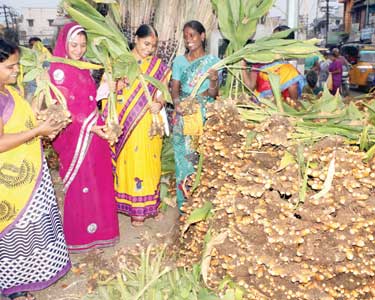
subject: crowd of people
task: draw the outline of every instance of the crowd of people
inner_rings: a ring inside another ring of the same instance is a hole
[[[314,55],[305,59],[305,65],[306,87],[305,92],[309,94],[319,95],[323,89],[325,83],[326,84],[331,93],[336,94],[338,90],[342,96],[347,96],[349,92],[349,71],[351,66],[345,57],[341,55],[338,48],[334,48],[330,51],[322,51],[322,60],[318,56]]]
[[[150,83],[147,92],[139,80],[117,85],[117,111],[122,132],[117,143],[110,147],[105,132],[106,106],[101,113],[97,107],[97,86],[90,72],[61,62],[52,63],[49,69],[50,79],[65,97],[72,121],[67,125],[48,117],[46,121],[36,121],[35,113],[15,85],[19,71],[20,47],[0,39],[0,293],[11,299],[33,299],[30,291],[42,289],[55,282],[70,269],[69,253],[85,251],[95,248],[113,246],[119,239],[118,211],[130,217],[132,226],[142,226],[147,218],[161,219],[160,207],[160,189],[162,137],[156,136],[150,137],[149,132],[154,116],[159,118],[165,104],[162,94]],[[220,59],[206,52],[206,30],[200,22],[193,20],[185,24],[182,32],[186,50],[185,54],[175,57],[171,69],[155,56],[158,40],[157,31],[150,25],[141,25],[135,33],[135,41],[132,53],[142,72],[169,86],[174,106],[172,126],[176,172],[177,202],[179,210],[185,202],[198,157],[197,142],[206,118],[206,106],[217,97],[222,78],[221,73],[210,68]],[[343,61],[338,52],[334,49],[327,59],[320,62],[315,56],[307,60],[306,73],[307,87],[304,78],[290,62],[278,61],[264,65],[244,65],[243,72],[244,82],[249,89],[256,91],[264,98],[273,94],[266,71],[279,74],[283,97],[298,102],[303,92],[319,93],[318,87],[328,80],[328,73],[333,77],[332,94],[340,88]],[[60,30],[53,53],[57,57],[82,60],[87,49],[87,35],[83,27],[73,21],[67,24]],[[59,157],[59,171],[64,187],[63,223],[61,222],[53,185],[41,144],[42,137],[48,137],[53,140],[53,146]],[[195,103],[187,102],[197,81],[206,71],[209,75],[199,88]],[[194,105],[194,114],[185,114],[186,105]],[[148,102],[147,93],[152,95],[152,104]],[[276,31],[287,29],[279,26]]]

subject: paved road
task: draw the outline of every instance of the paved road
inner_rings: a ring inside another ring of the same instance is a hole
[[[357,90],[350,90],[350,96],[353,96],[354,97],[366,94],[365,92]]]

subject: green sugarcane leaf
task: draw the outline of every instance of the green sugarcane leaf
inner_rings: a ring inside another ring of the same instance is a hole
[[[374,156],[375,154],[375,143],[366,153],[364,160],[365,162],[369,162]]]
[[[269,118],[267,117],[269,116],[262,112],[253,112],[245,110],[240,110],[241,117],[245,120],[254,122],[258,123],[262,122],[266,119]]]
[[[273,4],[273,1],[271,0],[263,0],[265,1],[261,1],[260,5],[257,5],[255,12],[256,13],[252,13],[249,17],[252,19],[256,19],[257,20],[265,15],[271,8]]]
[[[244,46],[249,38],[250,37],[255,33],[257,22],[257,20],[254,20],[250,21],[246,16],[246,18],[242,20],[242,22],[238,25],[237,29],[237,33],[238,43],[240,46]]]
[[[122,51],[120,55],[115,57],[116,60],[125,62],[131,64],[138,65],[138,63],[137,61],[131,52],[126,52]],[[107,45],[111,46],[112,44],[110,43]]]
[[[20,62],[20,64],[24,66],[25,67],[37,67],[36,62],[35,64],[35,60],[28,59],[21,57]]]
[[[44,80],[44,82],[40,82],[37,86],[34,92],[34,95],[33,95],[36,99],[38,95],[49,86],[47,84]]]
[[[211,0],[211,4],[212,4],[214,10],[217,11],[218,10],[218,6],[219,0]]]
[[[98,21],[103,20],[104,18],[95,8],[86,1],[84,0],[64,0],[64,7],[66,10],[69,6],[73,8],[78,11],[84,12],[85,15],[90,17]],[[76,22],[80,23],[77,19]]]
[[[322,41],[321,39],[313,38],[312,39],[306,40],[303,41],[303,43],[311,45],[315,45],[314,46],[318,44]],[[324,50],[326,48],[319,48],[320,50]],[[317,55],[319,55],[321,57],[320,53],[317,53]]]
[[[296,163],[296,159],[294,157],[290,152],[286,151],[285,151],[284,155],[281,160],[280,163],[279,168],[275,171],[278,172],[284,169],[288,166],[292,164]]]
[[[206,201],[203,206],[192,211],[185,223],[185,224],[182,230],[181,235],[182,235],[187,231],[191,224],[192,224],[205,220],[209,217],[211,216],[211,211],[213,207],[212,203],[210,201]]]
[[[234,36],[235,36],[235,24],[232,13],[230,5],[230,0],[222,0],[218,2],[220,3],[220,8],[217,12],[220,30],[225,37],[229,40],[232,41]]]
[[[36,77],[44,72],[42,68],[35,68],[33,69],[32,69],[24,75],[23,82],[29,82],[36,79]]]
[[[112,4],[117,3],[116,0],[92,0],[96,3],[99,4],[99,3],[108,4]]]
[[[119,44],[122,44],[127,47],[127,42],[125,38],[124,39],[124,34],[121,32],[119,23],[116,22],[111,15],[107,15],[105,18],[105,25],[113,32],[115,36],[115,40],[114,41]]]
[[[101,47],[96,45],[97,44],[92,43],[90,46],[92,53],[104,67],[106,70],[107,71],[110,66],[106,65],[108,64],[107,54],[105,50]]]
[[[256,40],[255,44],[260,47],[265,48],[273,49],[276,47],[283,47],[291,45],[300,43],[301,42],[296,40],[280,39],[271,39],[273,40],[257,41]]]
[[[103,69],[103,67],[102,65],[94,64],[89,62],[77,60],[68,59],[59,57],[57,57],[54,56],[50,58],[46,61],[53,62],[57,62],[67,64],[75,67],[81,69],[85,69],[96,70]]]
[[[283,39],[287,38],[289,34],[297,30],[297,28],[292,28],[290,29],[274,33],[271,36],[267,37],[266,37],[260,40],[266,39],[264,40],[271,39]]]
[[[272,49],[272,51],[275,53],[289,54],[306,54],[309,56],[314,50],[313,46],[305,44],[300,42],[296,42],[285,46]]]
[[[33,50],[29,48],[21,46],[20,45],[21,52],[21,56],[33,56],[31,57],[35,56],[35,54]]]
[[[325,85],[323,93],[320,99],[319,99],[312,105],[312,109],[316,111],[325,112],[331,113],[340,109],[343,105],[342,101],[340,96],[332,95],[329,91],[327,87]]]
[[[113,69],[113,77],[117,79],[126,77],[131,85],[135,80],[136,78],[140,76],[141,73],[138,64],[130,63],[122,61],[114,60],[112,65]]]
[[[101,46],[102,47],[106,48],[110,56],[113,60],[126,62],[127,63],[133,63],[133,64],[137,63],[135,58],[134,57],[131,53],[126,43],[123,44],[115,42],[114,41],[109,39],[106,39],[102,41]]]
[[[357,107],[353,102],[350,102],[350,103],[346,110],[346,115],[349,121],[350,120],[362,120],[364,119],[364,115],[363,114]]]
[[[154,86],[163,93],[164,98],[167,102],[172,103],[172,101],[168,88],[165,84],[158,80],[153,77],[146,74],[143,74],[143,75],[147,82],[151,83]]]
[[[213,208],[212,202],[208,201],[206,201],[203,206],[192,211],[192,212],[187,219],[186,223],[192,224],[205,220],[210,216],[212,208]]]
[[[270,63],[274,61],[282,58],[282,56],[278,54],[272,53],[272,52],[267,50],[267,51],[258,52],[254,53],[250,53],[243,56],[243,58],[247,61],[251,63]]]
[[[269,72],[268,75],[269,80],[271,85],[273,94],[275,98],[277,106],[279,112],[283,112],[284,110],[282,102],[283,102],[281,94],[280,81],[280,76],[274,73]]]
[[[45,102],[47,107],[51,106],[53,103],[54,102],[51,94],[49,91],[46,91],[45,96]]]
[[[242,0],[227,0],[227,1],[229,4],[229,6],[234,24],[232,25],[237,26],[238,26],[240,22],[241,1]]]
[[[112,17],[113,15],[114,20],[118,25],[118,27],[120,27],[119,24],[121,24],[120,5],[116,2],[118,1],[114,1],[114,3],[110,4],[110,10]]]
[[[243,0],[242,3],[242,8],[244,12],[244,13],[247,17],[250,13],[250,12],[252,5],[254,5],[252,0]]]
[[[363,129],[363,130],[360,137],[360,150],[363,151],[367,150],[369,145],[369,136],[368,134],[369,130],[369,126],[365,126]]]
[[[70,16],[82,26],[87,30],[87,33],[90,33],[90,31],[94,31],[94,32],[103,36],[114,38],[117,36],[110,30],[107,27],[103,26],[103,22],[100,21],[102,20],[97,20],[87,15],[85,11],[79,11],[73,8],[74,7],[67,6],[66,9]]]
[[[270,109],[276,112],[277,112],[277,105],[276,107],[275,103],[268,99],[262,98],[261,97],[260,102],[265,105]]]

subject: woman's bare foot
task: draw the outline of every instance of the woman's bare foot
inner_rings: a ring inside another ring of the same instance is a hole
[[[131,225],[134,227],[140,227],[144,225],[144,218],[142,217],[131,217]]]
[[[160,220],[164,219],[164,214],[160,212],[158,214],[153,217],[155,221],[162,221]]]

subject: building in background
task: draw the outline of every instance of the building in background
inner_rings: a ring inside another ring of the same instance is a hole
[[[344,5],[338,2],[338,0],[317,0],[316,17],[313,21],[312,27],[313,35],[316,37],[324,40],[324,46],[331,47],[338,46],[343,43],[348,39],[348,35],[344,31]]]
[[[54,26],[54,22],[57,17],[57,8],[30,8],[26,7],[21,9],[21,15],[18,26],[20,44],[27,45],[29,38],[35,36],[39,37],[42,41],[44,45],[48,46],[52,46],[53,41],[57,30],[56,26]]]
[[[345,31],[350,34],[349,41],[354,42],[371,43],[375,43],[375,0],[338,0],[344,4],[344,13]]]

